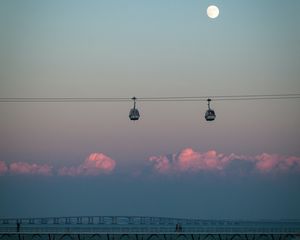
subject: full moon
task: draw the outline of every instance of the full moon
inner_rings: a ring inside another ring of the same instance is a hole
[[[218,17],[219,15],[219,8],[216,6],[212,5],[207,8],[207,13],[208,17],[213,19]]]

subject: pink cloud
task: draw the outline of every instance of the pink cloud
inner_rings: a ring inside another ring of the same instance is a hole
[[[63,167],[58,170],[58,174],[62,176],[69,176],[88,175],[98,175],[102,173],[109,173],[113,171],[116,165],[116,161],[107,156],[102,153],[91,153],[86,159],[83,163],[78,166],[67,167]]]
[[[158,172],[165,173],[169,171],[170,171],[171,167],[171,164],[169,160],[166,156],[161,156],[155,157],[157,156],[153,156],[149,158],[149,161],[153,163],[154,165],[154,167]]]
[[[236,170],[238,173],[242,167],[251,170],[253,169],[263,173],[271,171],[285,171],[295,169],[300,171],[300,158],[293,156],[287,157],[274,154],[270,154],[264,153],[260,155],[254,156],[237,155],[233,153],[228,155],[220,153],[218,153],[214,150],[206,152],[200,152],[196,151],[191,148],[187,148],[182,150],[179,154],[174,154],[170,157],[164,156],[153,156],[148,159],[156,172],[163,173],[172,173],[189,172],[212,171],[223,172],[229,170]]]
[[[5,162],[1,161],[0,162],[0,175],[5,174],[7,172],[8,168]]]
[[[24,162],[14,162],[9,165],[9,172],[15,174],[22,174],[41,175],[45,175],[47,176],[52,175],[52,167],[48,165],[44,164],[46,165],[33,164],[31,164]]]
[[[264,153],[255,157],[256,161],[256,168],[263,172],[268,172],[275,169],[283,171],[285,171],[293,168],[300,169],[300,158],[294,156],[286,157],[275,154],[270,154]]]
[[[220,170],[224,169],[231,159],[232,160],[237,156],[233,154],[226,157],[224,154],[219,154],[213,150],[203,153],[195,151],[191,148],[187,148],[182,150],[179,154],[174,154],[170,157],[164,156],[153,156],[148,159],[153,165],[154,169],[161,173],[172,172],[200,171],[203,170]]]
[[[265,153],[262,154],[255,157],[256,161],[257,159],[256,163],[256,167],[261,171],[269,171],[273,169],[278,166],[279,160],[279,156],[274,154],[273,155]]]
[[[225,163],[222,159],[222,155],[218,155],[216,151],[209,151],[205,153],[203,153],[197,152],[190,148],[189,148],[182,150],[180,154],[178,156],[178,162],[177,166],[178,170],[182,171],[191,170],[220,170],[224,168],[226,161]]]
[[[102,173],[109,173],[114,170],[116,165],[116,161],[107,156],[102,153],[92,153],[87,157],[83,163],[77,166],[67,167],[62,167],[56,170],[58,171],[53,171],[54,167],[46,164],[42,164],[22,162],[14,162],[7,165],[4,161],[0,161],[0,175],[9,174],[37,175],[41,175],[48,176],[56,174],[63,176],[93,175],[92,176],[98,175]]]

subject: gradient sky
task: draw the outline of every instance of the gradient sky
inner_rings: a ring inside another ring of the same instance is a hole
[[[142,118],[133,124],[127,117],[132,103],[0,103],[0,217],[14,217],[82,215],[143,215],[206,218],[300,218],[300,116],[299,99],[289,100],[237,101],[211,102],[217,114],[216,121],[207,123],[204,118],[206,103],[197,102],[137,103]],[[75,0],[0,0],[0,97],[147,97],[300,93],[300,0],[263,0],[96,0],[83,1]],[[214,20],[207,18],[206,9],[211,3],[220,7],[220,16]]]

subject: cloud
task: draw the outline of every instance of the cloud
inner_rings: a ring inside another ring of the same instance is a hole
[[[54,167],[44,164],[46,165],[32,164],[24,162],[14,162],[9,165],[9,172],[13,174],[22,174],[39,175],[43,175],[47,176],[52,175],[52,168]]]
[[[256,168],[263,172],[268,172],[275,169],[283,171],[286,171],[290,169],[300,169],[300,158],[298,157],[293,156],[287,157],[281,156],[277,154],[270,154],[264,153],[255,157],[256,163]]]
[[[197,151],[191,148],[186,148],[178,153],[162,156],[151,156],[148,162],[151,166],[148,170],[164,174],[172,174],[191,173],[206,172],[227,173],[248,174],[252,172],[258,172],[263,174],[273,172],[300,172],[300,157],[292,156],[286,156],[275,154],[263,153],[255,156],[219,153],[214,150],[203,152]],[[22,162],[13,162],[8,164],[0,160],[0,175],[10,174],[13,175],[38,175],[49,176],[53,175],[66,176],[96,176],[102,174],[109,174],[116,168],[116,161],[102,153],[92,153],[79,165],[69,167],[65,166],[59,168],[46,164],[42,164]]]
[[[7,172],[8,168],[5,162],[4,161],[0,161],[0,175],[5,174]]]
[[[165,156],[161,156],[155,157],[157,156],[153,156],[149,158],[149,161],[152,162],[155,169],[156,170],[159,172],[163,173],[168,172],[170,171],[172,166],[172,162]]]
[[[215,169],[219,170],[223,168],[226,162],[224,161],[223,160],[221,155],[218,155],[216,151],[209,151],[205,153],[203,153],[197,152],[190,148],[189,148],[182,150],[178,157],[178,166],[177,166],[180,171],[193,170],[206,170]]]
[[[83,163],[78,166],[67,167],[63,167],[58,170],[58,174],[62,176],[70,176],[87,175],[91,175],[93,176],[98,175],[102,173],[109,173],[113,171],[116,165],[116,161],[107,156],[102,153],[92,153],[86,159]]]
[[[179,153],[166,156],[151,156],[149,159],[153,169],[157,172],[162,173],[167,173],[171,174],[174,173],[193,172],[210,171],[217,172],[234,171],[238,172],[254,170],[264,173],[272,171],[279,171],[300,170],[300,157],[291,156],[287,157],[276,154],[271,154],[265,153],[255,156],[237,155],[233,153],[227,155],[222,153],[218,153],[214,150],[203,152],[204,153],[196,151],[191,148],[186,148]]]
[[[85,176],[89,175],[94,176],[98,175],[102,173],[109,173],[113,171],[116,165],[116,161],[107,156],[102,153],[92,153],[87,157],[83,163],[77,166],[67,167],[62,167],[56,170],[53,166],[46,164],[42,164],[22,162],[13,162],[7,165],[4,161],[0,161],[0,175],[8,174],[17,175],[38,175],[49,176],[53,175],[68,176],[77,176],[81,175]]]

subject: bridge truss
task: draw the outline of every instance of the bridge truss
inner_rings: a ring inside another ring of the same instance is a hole
[[[273,221],[265,220],[261,221],[211,220],[187,219],[177,218],[145,217],[106,216],[92,216],[87,217],[71,217],[49,218],[31,218],[9,219],[0,219],[0,240],[300,240],[300,220],[287,220]]]

